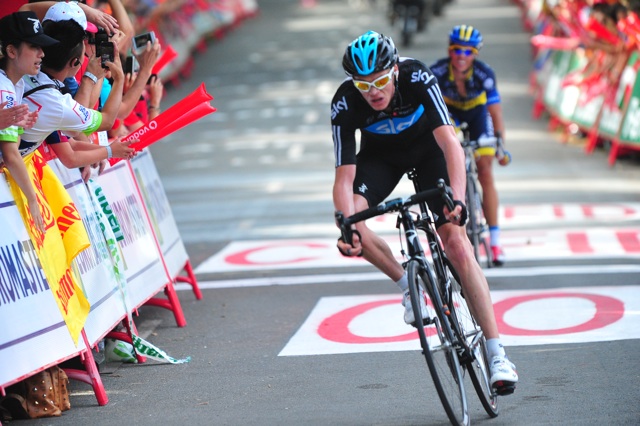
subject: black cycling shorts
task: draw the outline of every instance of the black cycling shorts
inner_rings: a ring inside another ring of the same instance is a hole
[[[380,155],[380,152],[369,152],[363,149],[357,154],[356,174],[353,189],[354,193],[362,196],[367,200],[369,207],[375,206],[386,200],[396,187],[405,173],[415,168],[421,190],[426,190],[436,188],[438,179],[444,179],[448,186],[449,182],[446,164],[442,151],[438,148],[422,155],[418,159],[409,154],[405,154],[403,159],[398,161],[397,152],[392,155]],[[438,197],[427,202],[434,215],[436,227],[448,222],[443,212],[444,202]]]

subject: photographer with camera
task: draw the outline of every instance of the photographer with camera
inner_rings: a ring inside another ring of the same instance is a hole
[[[65,136],[47,138],[52,132],[59,131],[69,135],[88,135],[95,132],[110,130],[115,123],[122,98],[124,77],[116,44],[109,42],[96,46],[96,56],[100,54],[102,65],[109,70],[113,78],[113,87],[107,100],[100,111],[87,108],[79,103],[68,93],[62,93],[65,78],[74,76],[80,67],[85,54],[85,30],[73,19],[57,21],[47,20],[43,26],[46,34],[55,34],[59,43],[46,49],[42,64],[41,72],[33,76],[25,76],[25,101],[32,110],[39,110],[39,118],[35,125],[23,133],[20,148],[23,155],[36,149],[45,139],[63,164],[70,169],[93,164],[112,157],[131,158],[134,154],[134,150],[128,147],[129,143],[114,142],[107,146],[103,146],[72,139],[67,140]],[[95,84],[92,78],[86,74],[82,84]]]
[[[118,118],[123,119],[126,128],[121,129],[123,133],[138,127],[151,118],[155,118],[160,111],[159,106],[163,91],[163,87],[158,76],[153,73],[153,69],[161,53],[161,45],[153,36],[153,42],[150,38],[138,49],[133,49],[133,54],[127,57],[127,65],[124,70],[125,74],[124,94]],[[156,90],[159,85],[160,93]]]

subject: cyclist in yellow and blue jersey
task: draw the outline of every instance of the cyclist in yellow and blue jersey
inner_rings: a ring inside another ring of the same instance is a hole
[[[457,25],[449,33],[449,56],[439,60],[429,67],[437,79],[445,102],[453,119],[457,122],[467,122],[471,140],[482,142],[475,154],[479,180],[483,190],[483,210],[490,232],[492,263],[497,266],[503,265],[505,258],[500,242],[500,231],[498,219],[499,199],[495,185],[492,167],[493,158],[497,156],[501,165],[507,165],[511,160],[511,155],[506,151],[497,148],[496,142],[482,143],[483,141],[492,140],[494,136],[500,140],[504,137],[504,123],[500,95],[497,88],[495,73],[488,64],[477,59],[477,55],[483,43],[483,38],[479,30],[469,25]]]

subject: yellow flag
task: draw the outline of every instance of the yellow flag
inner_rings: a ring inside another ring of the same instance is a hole
[[[88,315],[90,306],[71,268],[71,263],[75,256],[91,244],[80,215],[67,191],[38,151],[23,158],[36,193],[46,228],[44,234],[36,229],[28,207],[26,198],[6,169],[5,169],[13,196],[26,228],[34,245],[48,282],[73,340],[76,345]]]

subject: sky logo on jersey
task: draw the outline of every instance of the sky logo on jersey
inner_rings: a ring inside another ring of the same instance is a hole
[[[411,74],[411,82],[414,83],[421,81],[423,81],[425,85],[435,78],[435,76],[431,75],[427,72],[422,70],[417,70]]]
[[[332,108],[331,118],[334,119],[338,115],[340,111],[344,110],[348,110],[348,107],[345,96],[342,99],[333,104],[332,105],[331,110]]]
[[[90,115],[90,111],[85,107],[81,105],[77,102],[73,109],[75,113],[79,116],[83,124],[86,124],[89,120]]]
[[[376,134],[398,134],[411,126],[420,119],[424,112],[424,105],[420,105],[413,114],[407,116],[390,118],[386,120],[375,123],[365,128],[366,131]]]

